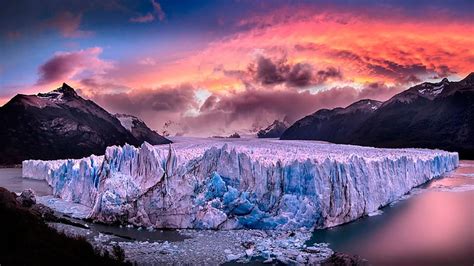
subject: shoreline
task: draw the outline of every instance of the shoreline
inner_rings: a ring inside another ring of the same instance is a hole
[[[307,246],[306,242],[310,239],[313,231],[271,231],[246,229],[242,230],[208,230],[180,229],[172,231],[183,237],[175,241],[161,240],[143,241],[125,236],[102,232],[94,229],[94,225],[85,220],[76,221],[41,204],[36,202],[36,198],[31,190],[26,190],[16,197],[19,206],[24,200],[30,204],[27,210],[32,213],[50,228],[56,232],[69,238],[86,240],[100,256],[110,256],[107,254],[116,254],[118,249],[123,260],[140,265],[159,264],[169,265],[182,264],[199,265],[235,263],[248,263],[319,264],[327,263],[332,266],[331,261],[350,258],[354,265],[365,265],[365,261],[357,257],[334,252],[324,243]],[[2,189],[11,195],[16,194]],[[147,229],[137,228],[138,231]],[[160,230],[151,230],[158,233]]]
[[[114,246],[119,246],[124,252],[125,260],[140,265],[158,264],[163,265],[174,265],[178,264],[193,265],[232,265],[245,263],[262,264],[301,264],[342,265],[368,265],[368,262],[360,257],[332,251],[325,242],[307,246],[306,243],[312,235],[311,231],[303,232],[297,231],[289,232],[283,231],[245,230],[209,230],[179,229],[174,232],[187,237],[183,240],[173,241],[145,241],[131,240],[117,235],[93,232],[90,230],[60,223],[49,223],[49,226],[67,235],[75,237],[85,237],[97,250],[111,252]]]

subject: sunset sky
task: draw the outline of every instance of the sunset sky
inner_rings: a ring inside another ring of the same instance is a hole
[[[356,100],[366,98],[385,100],[414,84],[425,81],[437,81],[445,77],[456,81],[474,70],[474,1],[229,1],[166,1],[162,0],[126,1],[115,0],[77,1],[1,1],[0,14],[0,106],[17,93],[32,94],[49,91],[65,82],[78,90],[83,97],[93,100],[111,112],[129,113],[139,116],[152,128],[161,131],[167,121],[171,121],[168,130],[175,134],[208,136],[229,134],[233,132],[246,133],[265,127],[275,119],[294,121],[321,108],[345,106]]]

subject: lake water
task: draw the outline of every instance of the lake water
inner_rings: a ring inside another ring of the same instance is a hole
[[[325,242],[330,243],[330,247],[337,251],[358,255],[369,260],[372,265],[474,265],[474,161],[461,161],[460,168],[440,179],[434,180],[414,190],[402,200],[383,209],[380,215],[362,218],[350,223],[329,229],[315,231],[312,238],[309,242]],[[133,228],[92,225],[94,231],[118,235],[138,240],[161,241],[179,241],[183,239],[176,231],[157,231],[137,230]],[[21,169],[0,169],[0,186],[15,192],[20,192],[28,187],[34,189],[39,196],[48,195],[51,191],[46,182],[21,178]]]
[[[474,265],[474,161],[461,161],[461,166],[455,171],[440,179],[434,180],[412,191],[407,199],[398,202],[382,209],[383,213],[377,216],[365,217],[350,223],[329,229],[315,231],[310,242],[327,242],[334,250],[351,254],[356,254],[368,260],[372,265]]]
[[[40,180],[28,179],[22,178],[22,172],[21,168],[0,168],[0,187],[3,187],[13,192],[17,192],[17,193],[21,192],[26,189],[30,188],[34,190],[37,196],[43,196],[52,194],[52,189],[47,185],[46,181]]]

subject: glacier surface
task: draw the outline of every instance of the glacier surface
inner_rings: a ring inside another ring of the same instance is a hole
[[[348,145],[341,145],[311,141],[288,141],[265,139],[216,139],[174,138],[171,145],[152,146],[145,142],[139,149],[129,145],[108,147],[104,156],[91,156],[83,159],[50,161],[28,160],[23,162],[23,177],[45,179],[53,189],[54,196],[70,202],[82,204],[90,208],[89,218],[106,223],[117,223],[160,228],[234,229],[248,228],[285,230],[323,228],[338,225],[375,212],[381,207],[397,200],[413,188],[456,168],[459,163],[458,154],[438,150],[416,149],[381,149]]]

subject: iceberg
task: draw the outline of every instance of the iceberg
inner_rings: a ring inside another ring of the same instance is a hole
[[[153,146],[146,142],[138,148],[129,145],[108,147],[104,156],[92,156],[82,159],[49,161],[29,160],[23,162],[23,177],[43,179],[53,188],[53,195],[69,202],[83,204],[91,210],[87,217],[97,221],[160,228],[229,229],[241,229],[245,228],[286,230],[324,228],[342,224],[373,213],[381,207],[396,201],[413,188],[456,168],[459,163],[458,154],[439,150],[417,149],[383,149],[309,141],[286,141],[270,139],[217,139],[173,138],[173,144]]]

